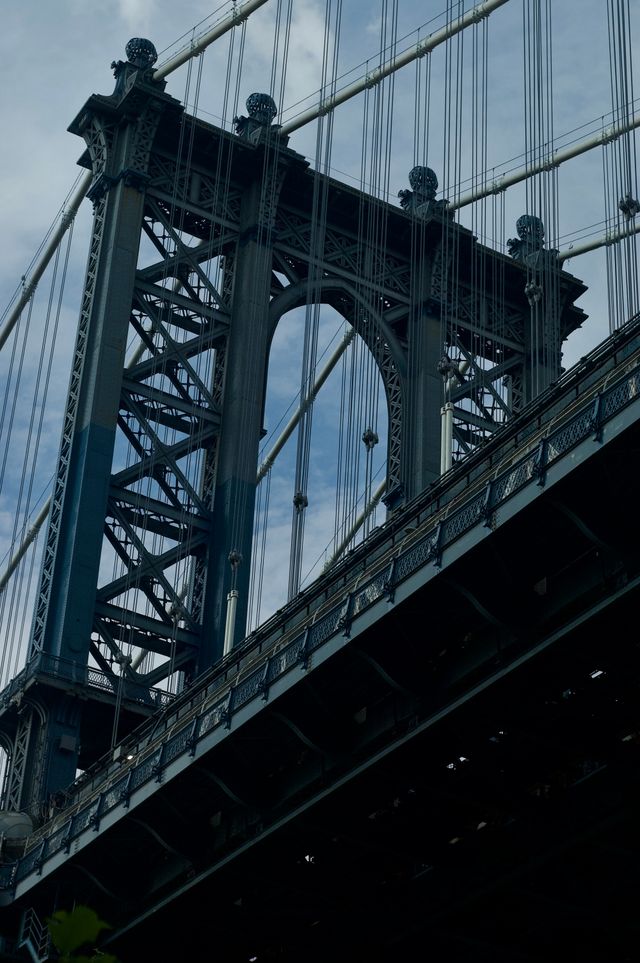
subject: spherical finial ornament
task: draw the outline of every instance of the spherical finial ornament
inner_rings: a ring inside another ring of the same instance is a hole
[[[277,107],[275,102],[269,94],[256,92],[249,95],[246,101],[246,107],[250,118],[265,124],[271,124],[277,113]]]
[[[438,180],[436,174],[431,168],[424,166],[415,166],[409,173],[408,177],[410,185],[413,191],[431,199],[435,198],[438,186]]]
[[[522,241],[529,241],[542,246],[545,232],[542,220],[534,215],[524,214],[517,219],[516,226],[517,234]]]
[[[126,44],[125,51],[128,61],[135,66],[142,69],[147,69],[153,66],[157,60],[157,52],[152,42],[143,38],[133,38]]]

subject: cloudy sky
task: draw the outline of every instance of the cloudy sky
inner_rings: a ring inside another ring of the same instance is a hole
[[[228,2],[213,6],[205,0],[177,4],[167,0],[51,0],[27,0],[5,6],[1,39],[2,109],[5,133],[0,159],[2,210],[5,225],[0,293],[5,304],[75,178],[74,165],[83,145],[65,129],[90,93],[112,91],[111,61],[124,56],[124,45],[131,35],[149,36],[161,53],[160,60],[205,27],[229,8]],[[607,28],[607,0],[556,0],[553,6],[553,124],[557,138],[607,114],[611,107]],[[490,132],[489,163],[498,172],[524,150],[523,0],[510,0],[488,18],[490,51],[488,124]],[[293,0],[293,23],[287,69],[284,110],[317,90],[320,81],[325,7],[337,7],[323,0]],[[560,170],[561,233],[568,234],[603,219],[602,152],[596,151]],[[343,4],[338,72],[377,62],[383,11],[390,23],[392,0],[350,0]],[[252,89],[267,86],[273,57],[273,26],[279,0],[271,0],[249,19],[239,107]],[[396,82],[391,194],[406,185],[406,173],[413,164],[413,107],[414,67],[407,67]],[[362,115],[362,97],[336,116],[332,162],[335,169],[356,183],[360,180],[360,134],[352,122]],[[219,117],[228,40],[224,39],[204,56],[200,109],[204,116]],[[411,43],[410,31],[430,22],[423,35],[441,24],[445,1],[398,0],[397,37],[408,37],[401,47]],[[428,161],[442,179],[443,133],[433,120]],[[442,72],[445,56],[443,47],[432,58],[432,99],[434,106],[443,99]],[[291,146],[312,157],[315,149],[315,124],[293,134]],[[186,67],[169,76],[169,92],[182,99],[186,89]],[[588,281],[600,273],[585,259],[569,266]],[[523,188],[513,188],[513,212],[525,209]],[[640,4],[631,0],[632,28],[640,16]],[[464,56],[471,61],[470,38]],[[356,68],[353,78],[365,71]]]
[[[390,151],[377,152],[371,104],[363,95],[336,111],[331,152],[332,175],[357,186],[364,183],[395,202],[413,164],[427,162],[436,171],[447,196],[456,195],[458,181],[487,167],[492,177],[524,163],[526,125],[534,111],[524,69],[532,52],[522,28],[539,11],[550,32],[542,31],[541,53],[545,103],[540,128],[562,145],[584,138],[609,123],[612,101],[606,0],[510,0],[475,31],[466,32],[463,48],[438,49],[427,64],[407,67],[387,89],[383,121],[390,124]],[[0,43],[1,94],[4,134],[0,160],[0,197],[4,225],[0,274],[0,309],[8,303],[73,182],[83,144],[65,130],[90,94],[112,92],[111,62],[124,57],[124,46],[131,36],[149,37],[159,50],[161,62],[231,8],[229,2],[214,7],[206,0],[90,0],[26,0],[5,5]],[[285,70],[282,29],[275,42],[278,13],[286,14],[289,0],[271,0],[248,20],[242,71],[238,71],[238,37],[234,37],[232,88],[225,117],[222,113],[229,38],[168,78],[168,92],[192,105],[199,80],[198,112],[213,123],[231,123],[236,86],[241,113],[248,93],[273,87],[285,120],[316,100],[322,76],[324,23],[329,15],[329,40],[343,84],[378,65],[380,44],[396,40],[400,50],[442,25],[445,0],[347,0],[343,3],[340,30],[336,31],[338,0],[293,0],[289,47]],[[602,148],[560,167],[557,177],[558,218],[554,242],[561,247],[602,230],[607,209],[616,200],[606,193]],[[59,314],[58,346],[43,418],[47,465],[55,458],[57,427],[66,388],[68,354],[73,338],[91,207],[85,202],[75,227],[68,286]],[[565,348],[568,365],[608,334],[611,296],[607,285],[606,254],[602,251],[568,261],[567,268],[590,286],[581,304],[591,318]],[[274,347],[269,414],[273,427],[294,398],[299,376],[294,355],[301,341],[299,326],[290,318],[283,323]],[[529,205],[525,186],[461,214],[462,221],[499,248],[515,233],[515,220]],[[0,497],[0,560],[16,532],[13,496],[20,481],[27,425],[18,410]],[[332,481],[319,470],[315,472],[317,487],[306,570],[321,558],[333,528]],[[272,555],[271,568],[284,568],[288,542],[283,535],[290,509],[290,479],[274,475],[273,487],[287,493],[273,523],[281,555]],[[292,134],[290,145],[315,163],[316,124]],[[339,319],[328,317],[322,322],[321,351],[340,330]],[[34,382],[37,351],[30,342],[25,349],[25,380]],[[326,391],[327,425],[339,410],[336,391]],[[630,0],[632,35],[640,33],[640,2]],[[30,505],[44,489],[48,472],[40,467]],[[457,98],[462,112],[454,131],[447,109]],[[44,279],[33,312],[42,316],[47,297]],[[478,114],[478,89],[486,83],[486,109]],[[318,435],[317,450],[322,457],[330,435]],[[281,604],[281,592],[273,590],[268,605]],[[416,90],[420,91],[420,122],[416,124]],[[461,10],[464,4],[449,0],[449,10]]]

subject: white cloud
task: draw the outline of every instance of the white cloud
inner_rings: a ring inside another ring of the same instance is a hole
[[[141,27],[146,31],[152,24],[152,19],[155,12],[156,14],[156,0],[118,0],[118,5],[119,15],[130,28],[142,32]]]

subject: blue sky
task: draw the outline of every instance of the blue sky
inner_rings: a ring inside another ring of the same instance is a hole
[[[114,85],[109,64],[124,56],[124,45],[131,36],[145,36],[153,41],[163,58],[209,24],[214,7],[204,0],[178,4],[171,0],[53,0],[24,0],[4,11],[0,46],[1,96],[5,135],[0,160],[0,193],[4,223],[0,277],[0,307],[7,303],[76,176],[75,163],[84,145],[65,130],[91,92],[110,93]],[[449,196],[456,188],[445,128],[446,56],[442,47],[431,58],[429,128],[415,128],[416,79],[426,97],[426,68],[407,67],[394,81],[392,150],[381,167],[376,167],[372,119],[365,120],[366,99],[363,95],[336,111],[331,156],[332,174],[357,186],[365,182],[397,204],[397,191],[408,186],[407,174],[416,161],[433,166]],[[611,109],[606,0],[542,0],[541,10],[553,9],[553,131],[556,138],[579,139],[596,129]],[[496,176],[521,162],[527,107],[523,76],[523,0],[511,0],[491,15],[482,30],[488,44],[486,163]],[[43,441],[32,502],[43,489],[55,459],[59,419],[66,390],[68,358],[74,335],[91,208],[85,203],[75,227],[68,287],[61,309],[53,378],[43,416]],[[336,0],[293,0],[293,17],[282,107],[287,120],[305,98],[316,99],[322,71],[322,42],[327,8],[335,25]],[[605,214],[602,150],[596,150],[562,167],[558,173],[559,246],[588,229],[598,233]],[[323,554],[333,530],[333,480],[324,467],[331,454],[339,408],[337,373],[318,405],[309,534],[304,570],[308,571]],[[354,79],[377,65],[381,37],[392,37],[393,1],[344,0],[338,51],[338,74]],[[605,253],[601,251],[568,262],[567,267],[591,288],[580,303],[591,318],[566,347],[568,365],[607,335],[609,328]],[[233,103],[221,118],[222,93],[229,43],[226,38],[194,63],[190,77],[185,66],[168,79],[168,92],[192,104],[197,72],[201,68],[199,113],[214,123],[230,123]],[[277,0],[271,0],[248,20],[244,64],[238,83],[241,113],[248,93],[268,88],[272,71]],[[295,397],[300,377],[295,355],[301,341],[299,317],[284,319],[273,348],[267,428],[272,429]],[[515,219],[527,209],[526,189],[520,185],[496,201],[463,212],[462,221],[477,232],[488,230],[496,247],[515,234]],[[19,405],[4,487],[0,492],[0,559],[8,548],[14,529],[15,500],[28,425],[27,403]],[[280,573],[286,565],[291,492],[291,447],[272,483],[273,545],[266,568]],[[396,35],[400,50],[441,25],[444,3],[398,0]],[[467,31],[460,94],[464,111],[459,138],[462,177],[470,175],[474,162],[474,98],[473,40]],[[34,336],[25,349],[25,381],[33,384],[48,281],[43,279],[34,308]],[[314,123],[293,134],[289,145],[315,162],[316,128]],[[339,319],[325,314],[321,328],[321,351],[340,331]],[[270,579],[265,591],[266,607],[282,604],[282,587]],[[632,33],[639,35],[640,3],[632,5]],[[284,69],[281,55],[276,64],[275,85],[278,98]]]

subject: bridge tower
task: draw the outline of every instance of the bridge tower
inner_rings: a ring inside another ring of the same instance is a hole
[[[585,319],[574,302],[584,289],[543,247],[543,230],[536,218],[522,218],[510,258],[485,247],[451,218],[445,201],[436,201],[437,181],[429,167],[414,168],[397,208],[311,170],[274,123],[278,108],[267,94],[252,94],[233,134],[189,115],[154,76],[155,51],[150,41],[134,40],[127,45],[127,61],[115,64],[116,86],[111,96],[92,95],[69,127],[87,144],[79,163],[92,172],[93,228],[28,663],[3,702],[0,729],[11,760],[3,807],[40,816],[59,792],[167,698],[167,682],[184,685],[215,663],[245,632],[258,453],[270,344],[282,314],[310,302],[332,305],[356,331],[375,358],[387,396],[389,428],[385,503],[391,512],[424,490],[441,472],[441,407],[448,402],[454,440],[462,453],[478,445],[508,416],[549,385],[560,373],[562,340]],[[319,199],[326,214],[321,239],[313,225]],[[234,619],[228,618],[228,599],[238,600]]]

